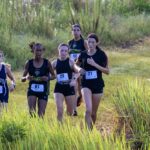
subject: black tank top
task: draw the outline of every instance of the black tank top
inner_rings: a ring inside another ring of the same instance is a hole
[[[80,63],[81,61],[81,67],[87,72],[85,73],[87,74],[83,75],[82,82],[90,82],[88,83],[92,82],[92,84],[97,84],[98,82],[103,86],[104,86],[104,82],[102,78],[102,72],[96,68],[88,64],[87,61],[88,58],[93,58],[94,61],[98,64],[103,67],[106,67],[107,63],[107,57],[104,51],[100,50],[97,50],[95,54],[91,56],[88,55],[87,52],[82,52],[78,59],[79,61]],[[93,72],[93,76],[89,76],[92,74]]]
[[[69,40],[70,53],[81,53],[81,52],[86,50],[85,46],[84,45],[84,40],[82,37],[80,40],[76,41],[73,39],[70,41]]]
[[[80,40],[76,41],[74,39],[70,41],[69,40],[70,53],[69,51],[70,57],[70,59],[74,61],[76,61],[80,54],[82,52],[86,50],[84,44],[84,40],[82,37]]]
[[[9,92],[8,89],[6,77],[6,73],[5,66],[6,65],[2,64],[0,72],[0,95],[5,95]]]
[[[32,58],[30,61],[29,59],[29,65],[28,72],[29,70],[29,75],[35,77],[35,78],[45,76],[49,76],[48,60],[46,59],[42,59],[44,60],[42,66],[39,68],[34,67],[33,60]],[[33,84],[35,86],[38,88],[38,86],[40,86],[44,87],[44,90],[40,91],[42,92],[38,91],[38,93],[43,93],[48,92],[48,81],[30,81],[29,84],[30,91],[33,87],[32,88]],[[33,92],[36,92],[36,88],[35,91]]]
[[[67,77],[63,77],[67,75],[68,76],[68,80],[70,80],[72,77],[73,70],[72,69],[70,66],[69,62],[69,58],[65,59],[67,60],[61,60],[57,59],[56,69],[57,77],[57,81],[60,82],[58,81],[62,82],[60,81],[65,81],[65,78],[67,82]],[[59,81],[58,78],[62,78],[62,80],[60,79]]]

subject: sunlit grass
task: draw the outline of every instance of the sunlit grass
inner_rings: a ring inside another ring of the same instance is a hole
[[[5,0],[0,0],[0,16],[2,21],[0,23],[0,47],[4,52],[6,56],[6,61],[12,64],[13,69],[19,69],[23,67],[23,62],[31,57],[31,54],[28,45],[29,43],[34,41],[42,43],[46,48],[46,56],[52,57],[56,54],[56,50],[58,45],[63,42],[67,43],[72,37],[71,32],[71,24],[78,23],[81,25],[83,37],[87,37],[90,32],[95,32],[99,36],[100,40],[103,45],[117,45],[121,46],[128,42],[133,42],[136,40],[145,36],[149,36],[150,34],[149,25],[150,27],[150,18],[148,13],[135,12],[128,6],[128,2],[134,5],[134,8],[139,7],[130,1],[108,1],[98,0],[92,1],[86,0],[84,4],[81,0],[76,1],[58,0],[43,0],[38,4],[27,3],[26,5],[23,5],[22,0],[9,0],[7,4]],[[131,12],[120,12],[120,9],[124,7]],[[145,2],[144,5],[140,5],[141,7],[145,7]],[[149,6],[145,8],[149,8]]]
[[[13,0],[8,2],[1,0],[0,11],[1,20],[0,25],[0,48],[4,51],[6,58],[6,62],[11,63],[16,81],[16,89],[10,96],[8,107],[8,113],[4,112],[0,117],[0,149],[40,149],[57,149],[64,150],[69,149],[94,150],[98,149],[103,150],[126,150],[134,147],[136,142],[142,142],[145,150],[150,149],[149,140],[149,103],[150,69],[150,54],[149,50],[150,44],[149,37],[136,42],[136,39],[141,38],[146,35],[148,36],[150,32],[149,27],[150,19],[149,14],[140,14],[136,12],[125,12],[118,15],[120,5],[115,5],[117,1],[111,1],[115,4],[109,3],[104,7],[100,6],[101,0],[94,1],[93,6],[94,11],[91,12],[90,6],[86,1],[85,6],[85,10],[81,9],[77,11],[72,4],[68,6],[74,11],[74,19],[69,12],[66,5],[66,1],[60,1],[52,0],[42,1],[42,7],[28,5],[26,14],[23,13],[21,0],[17,1]],[[125,42],[133,42],[135,46],[125,45],[126,49],[107,47],[103,47],[108,55],[111,72],[109,76],[104,76],[105,83],[104,96],[101,101],[98,111],[97,121],[93,131],[89,133],[84,124],[84,119],[85,107],[84,102],[78,109],[78,117],[69,117],[64,110],[64,120],[61,126],[56,119],[56,108],[53,93],[55,81],[51,81],[50,86],[50,94],[45,116],[44,120],[38,118],[30,118],[28,111],[27,98],[27,91],[28,83],[21,83],[20,79],[22,74],[23,65],[27,59],[32,58],[28,44],[33,41],[42,43],[46,48],[45,56],[51,60],[56,56],[58,43],[65,42],[72,38],[70,24],[76,22],[80,23],[83,29],[83,36],[90,32],[97,32],[101,40],[101,43],[105,45],[121,45]],[[128,139],[126,134],[126,129],[121,129],[121,134],[115,134],[118,127],[118,118],[124,117],[131,130],[132,138]],[[89,20],[89,13],[92,13],[91,20]],[[130,0],[123,2],[127,5]],[[79,7],[82,7],[81,2]],[[97,23],[100,25],[96,27]]]
[[[84,117],[85,107],[84,102],[78,109],[79,117],[68,117],[64,110],[64,118],[63,125],[59,125],[56,119],[56,109],[55,102],[53,96],[53,92],[55,81],[51,81],[50,86],[50,94],[48,103],[46,111],[45,119],[41,120],[37,118],[31,118],[29,117],[26,92],[27,92],[28,83],[21,83],[20,79],[23,71],[16,72],[14,73],[16,80],[16,91],[10,94],[10,97],[8,107],[8,113],[1,119],[0,126],[2,127],[3,122],[8,123],[14,122],[16,124],[23,122],[25,126],[26,134],[25,138],[14,143],[8,143],[9,147],[17,149],[32,149],[30,148],[39,149],[43,148],[46,149],[102,149],[110,149],[114,147],[119,150],[123,149],[127,149],[128,142],[130,146],[134,146],[134,142],[139,141],[145,142],[148,148],[148,139],[146,135],[147,129],[140,119],[145,118],[146,113],[149,109],[148,103],[145,103],[146,97],[148,98],[148,93],[142,90],[143,82],[145,82],[147,88],[150,84],[147,79],[149,75],[148,71],[143,72],[144,67],[140,65],[136,67],[139,62],[145,65],[145,69],[148,70],[149,66],[148,51],[148,47],[149,45],[146,41],[145,43],[132,48],[129,50],[117,49],[108,49],[110,50],[105,52],[109,55],[110,61],[111,74],[108,76],[104,75],[105,85],[104,96],[101,101],[100,108],[99,106],[96,125],[94,129],[91,133],[84,127]],[[116,131],[118,127],[118,115],[124,116],[127,122],[130,115],[131,118],[130,123],[133,119],[132,129],[133,139],[129,140],[125,139],[125,132],[117,137]],[[137,104],[132,103],[131,110],[134,106],[138,111],[132,118],[132,113],[131,111],[129,116],[128,115],[123,113],[130,111],[128,108],[128,104],[130,103],[130,99],[134,94],[138,96],[139,95],[142,101],[139,101],[142,108],[142,112],[139,107],[136,108]],[[114,99],[113,96],[117,93],[120,94]],[[121,68],[115,71],[114,72],[115,67]],[[136,115],[142,114],[141,118]],[[136,123],[136,121],[140,121],[140,124]],[[135,77],[137,81],[139,80],[142,82],[136,82]],[[104,136],[106,131],[107,138]],[[141,55],[141,52],[144,52],[144,55]],[[114,107],[114,101],[115,99],[115,103],[116,107]],[[2,145],[3,149],[5,149],[3,143]],[[127,96],[127,100],[125,97],[122,96]],[[128,82],[135,81],[132,83]],[[128,67],[125,65],[128,64]],[[143,96],[146,94],[147,96]]]
[[[136,142],[141,142],[143,146],[148,146],[150,137],[149,138],[150,130],[149,126],[150,122],[149,116],[150,112],[150,100],[149,102],[150,94],[150,89],[148,85],[145,84],[147,83],[141,80],[135,79],[133,80],[127,80],[123,85],[122,83],[122,87],[118,88],[116,94],[114,94],[114,101],[115,107],[121,118],[125,120],[125,122],[124,123],[128,125],[128,127],[130,130],[130,135],[131,133],[133,138],[132,140]]]
[[[114,138],[113,133],[110,137],[104,136],[102,137],[99,132],[94,128],[92,132],[87,129],[84,124],[83,121],[77,121],[76,123],[72,123],[72,118],[68,118],[61,124],[58,123],[53,115],[53,114],[45,116],[44,120],[36,118],[30,118],[28,114],[24,111],[20,112],[17,111],[19,110],[14,110],[10,112],[8,112],[1,117],[0,128],[0,135],[8,135],[6,136],[2,136],[0,137],[1,141],[0,143],[1,149],[19,149],[17,150],[26,149],[59,149],[63,150],[68,149],[68,150],[75,149],[84,149],[82,150],[92,149],[96,150],[99,149],[103,150],[112,148],[120,150],[121,149],[125,150],[128,149],[126,143],[124,136],[122,133],[122,137]],[[12,130],[9,130],[10,126]],[[81,126],[81,122],[82,124],[82,129]],[[16,132],[13,131],[16,130]]]

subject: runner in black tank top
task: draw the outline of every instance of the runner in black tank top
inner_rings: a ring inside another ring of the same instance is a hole
[[[29,81],[29,86],[27,94],[28,99],[29,111],[31,115],[31,117],[36,110],[36,102],[38,98],[38,113],[39,117],[42,117],[45,113],[45,111],[47,104],[49,89],[48,90],[49,75],[51,72],[51,79],[54,79],[55,77],[54,72],[52,68],[51,64],[48,60],[43,58],[42,56],[45,49],[44,48],[40,43],[35,43],[32,49],[35,56],[35,58],[30,60],[26,62],[25,68],[22,79],[22,82],[25,82],[27,78]]]
[[[76,63],[82,67],[80,68],[84,68],[79,70],[82,75],[83,73],[82,84],[82,90],[81,90],[83,98],[86,104],[86,108],[85,117],[86,122],[89,128],[92,129],[92,123],[95,123],[96,119],[96,116],[97,112],[101,97],[103,93],[104,82],[102,78],[102,73],[109,74],[108,61],[107,57],[104,51],[103,51],[97,46],[99,42],[98,37],[93,33],[88,36],[88,46],[89,48],[87,52],[83,52],[79,57]]]
[[[29,81],[28,96],[30,96],[34,95],[38,97],[38,99],[42,99],[47,100],[48,98],[48,81],[42,81],[38,80],[41,78],[39,77],[46,76],[48,77],[49,76],[48,61],[47,59],[43,59],[43,63],[41,67],[37,68],[34,65],[34,59],[30,59],[28,63],[29,63],[28,69],[29,73],[29,76],[31,76],[35,78],[35,80],[33,80]]]
[[[7,111],[7,106],[9,95],[9,91],[12,92],[14,90],[15,86],[15,81],[11,71],[8,65],[3,63],[4,57],[4,55],[2,51],[0,51],[0,113],[2,109],[5,108],[6,108]],[[7,75],[11,81],[11,84],[9,88],[8,89],[7,80]]]
[[[64,97],[72,95],[75,95],[74,87],[71,87],[70,84],[71,78],[72,80],[73,71],[70,65],[69,61],[70,61],[68,57],[67,59],[63,60],[57,59],[56,66],[57,81],[55,86],[54,93],[61,93],[65,96]]]
[[[70,41],[69,40],[70,53],[69,51],[70,56],[70,60],[71,59],[74,61],[79,57],[80,53],[86,50],[85,46],[85,42],[83,38],[79,36],[79,38],[77,40],[73,39]]]
[[[67,107],[67,113],[70,115],[74,114],[73,113],[73,107],[75,99],[75,94],[74,87],[76,83],[77,78],[78,78],[77,76],[73,76],[74,64],[74,62],[68,58],[69,46],[66,44],[60,44],[58,48],[59,54],[59,58],[53,61],[52,65],[53,67],[56,71],[57,80],[55,86],[54,93],[54,97],[56,102],[57,110],[57,117],[58,121],[62,121],[63,117],[63,103],[64,99],[65,99]]]
[[[103,93],[104,82],[102,78],[102,71],[101,71],[98,69],[94,67],[89,64],[88,64],[87,60],[89,59],[93,59],[97,64],[103,67],[106,67],[107,56],[105,54],[102,50],[98,49],[97,49],[95,53],[96,54],[90,55],[86,52],[81,53],[81,54],[78,60],[81,62],[81,67],[87,72],[82,76],[82,80],[81,82],[82,88],[87,87],[90,89],[91,89],[92,93],[96,94],[97,93]]]
[[[74,61],[76,61],[79,56],[81,52],[86,51],[87,47],[87,44],[83,38],[81,34],[81,28],[79,24],[75,24],[73,25],[72,26],[72,33],[74,37],[70,42],[69,40],[70,53],[69,51],[70,55],[70,59]],[[75,85],[76,100],[77,106],[81,106],[80,105],[82,101],[81,96],[82,96],[81,93],[81,79],[79,78],[76,87]],[[74,109],[74,116],[77,116],[76,106]]]

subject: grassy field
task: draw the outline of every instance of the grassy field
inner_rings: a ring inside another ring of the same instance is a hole
[[[62,150],[98,150],[126,150],[131,149],[135,150],[140,149],[145,150],[150,149],[150,87],[150,58],[150,54],[149,50],[150,44],[150,0],[93,0],[95,1],[88,0],[84,1],[80,0],[40,0],[40,3],[29,3],[23,4],[21,0],[9,0],[9,3],[4,0],[0,0],[0,14],[1,18],[0,27],[0,50],[3,50],[5,55],[5,61],[11,64],[17,83],[16,90],[10,94],[8,109],[7,113],[3,112],[4,116],[0,116],[0,149],[10,149],[25,150],[34,149],[39,150],[43,149]],[[108,77],[104,75],[105,85],[104,96],[99,107],[97,121],[95,127],[92,132],[89,132],[84,125],[84,115],[85,107],[84,103],[78,109],[78,117],[68,117],[65,112],[63,125],[59,124],[56,119],[56,108],[53,96],[53,92],[55,81],[51,81],[50,94],[46,114],[44,120],[37,118],[29,118],[26,94],[28,83],[23,84],[20,80],[23,66],[26,60],[32,57],[29,49],[28,44],[33,41],[42,43],[46,49],[45,55],[51,60],[56,57],[57,47],[60,42],[66,42],[72,38],[71,31],[71,25],[78,22],[81,26],[83,35],[86,39],[87,34],[94,31],[99,37],[104,49],[108,55],[111,73]]]
[[[26,98],[27,84],[20,83],[20,79],[22,72],[20,71],[14,73],[17,83],[16,91],[10,95],[8,110],[9,110],[7,115],[1,118],[0,127],[1,136],[4,130],[7,131],[8,137],[12,134],[16,135],[23,133],[27,136],[21,139],[21,136],[15,138],[20,140],[11,142],[7,136],[4,136],[7,142],[7,145],[3,140],[2,135],[1,138],[2,144],[1,148],[6,149],[10,148],[11,149],[102,149],[106,150],[113,149],[129,149],[137,146],[142,141],[142,145],[144,149],[150,148],[149,141],[149,134],[150,132],[145,123],[136,127],[136,130],[133,130],[137,123],[135,119],[139,118],[139,123],[148,114],[149,116],[150,110],[145,106],[149,104],[150,88],[150,71],[149,67],[150,63],[150,54],[149,50],[150,44],[150,37],[145,37],[143,41],[127,49],[114,48],[110,47],[104,47],[109,58],[109,62],[111,70],[111,74],[108,76],[104,76],[106,85],[105,88],[105,93],[98,111],[98,116],[95,129],[91,132],[87,131],[84,125],[84,113],[85,109],[84,102],[78,109],[79,117],[69,117],[65,114],[63,125],[59,125],[56,120],[56,109],[53,97],[54,81],[51,82],[50,95],[46,112],[45,120],[40,120],[36,118],[31,119],[28,115],[27,101]],[[134,96],[135,92],[135,99],[139,99],[137,103],[144,108],[140,108],[136,103],[130,104],[131,109],[136,108],[143,116],[140,118],[131,111],[130,110],[128,105]],[[4,124],[7,124],[11,130],[17,130],[17,133],[11,133]],[[139,129],[143,132],[136,133]],[[120,124],[120,119],[124,118]],[[143,90],[145,86],[147,91]],[[147,118],[148,125],[150,122]],[[119,94],[115,98],[115,94]],[[131,135],[131,139],[127,136]],[[141,138],[139,138],[139,134]],[[140,140],[140,142],[136,142]]]
[[[22,68],[23,62],[31,56],[28,49],[29,49],[28,44],[33,41],[42,43],[46,49],[46,57],[48,53],[54,53],[59,43],[65,42],[69,41],[72,37],[71,30],[71,25],[75,23],[80,23],[82,30],[82,35],[86,38],[89,33],[94,32],[99,36],[102,45],[108,46],[120,46],[125,47],[134,44],[135,40],[145,37],[150,35],[150,17],[149,13],[150,7],[150,0],[121,0],[96,0],[92,1],[90,0],[86,0],[83,4],[83,0],[70,1],[72,0],[40,0],[40,4],[34,4],[30,3],[23,5],[22,0],[10,0],[7,4],[5,0],[0,0],[0,14],[1,18],[0,27],[0,49],[3,50],[6,57],[6,61],[11,64],[13,69],[17,70]]]

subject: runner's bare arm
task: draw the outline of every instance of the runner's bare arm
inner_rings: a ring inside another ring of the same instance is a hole
[[[53,60],[52,63],[52,67],[54,71],[55,69],[57,64],[57,60]]]
[[[78,70],[81,69],[83,69],[78,66],[75,66],[75,65],[74,61],[70,59],[69,62],[70,66],[74,71],[75,72],[72,77],[72,80],[77,80],[79,78],[80,74]],[[77,70],[77,68],[78,68],[78,69]]]
[[[11,71],[8,67],[9,66],[5,66],[6,72],[6,73],[8,77],[11,81],[11,84],[9,88],[10,92],[12,92],[15,88],[15,80],[13,75]]]
[[[50,75],[50,80],[52,80],[56,78],[56,75],[55,75],[53,66],[49,60],[48,66],[51,76]]]
[[[74,65],[74,69],[79,73],[83,75],[85,72],[85,70],[83,68],[79,67],[81,65],[81,61],[80,63],[79,59],[77,59]]]
[[[15,82],[15,80],[12,73],[10,69],[5,65],[6,73],[10,80],[14,82]]]
[[[75,65],[74,61],[70,59],[69,62],[69,64],[72,69],[73,71],[74,69],[74,73],[72,74],[72,78],[70,82],[70,86],[76,86],[77,79],[79,78],[80,74],[79,72],[78,74],[78,70],[74,67]]]
[[[80,76],[79,70],[83,69],[82,68],[76,65],[74,61],[70,59],[69,61],[70,67],[74,70],[75,74],[76,75],[72,75],[76,78],[73,79],[77,78],[76,79]]]
[[[29,62],[28,60],[25,64],[25,65],[22,78],[21,79],[22,82],[25,82],[27,79],[28,70],[29,66]]]

